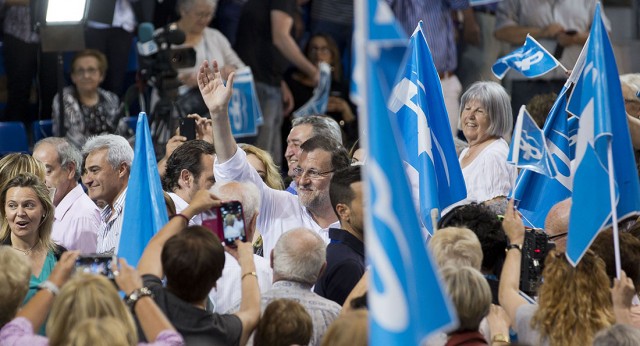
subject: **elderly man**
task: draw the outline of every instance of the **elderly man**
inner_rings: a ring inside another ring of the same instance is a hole
[[[329,183],[334,172],[350,165],[347,151],[333,139],[317,136],[302,143],[298,166],[294,171],[298,179],[298,197],[294,196],[286,192],[274,190],[265,185],[259,175],[248,163],[245,152],[239,149],[232,135],[228,114],[228,104],[232,93],[233,75],[230,75],[226,87],[222,82],[217,63],[213,62],[213,70],[209,68],[209,63],[204,61],[197,77],[200,89],[213,121],[213,137],[217,156],[214,171],[217,181],[243,181],[253,182],[261,191],[261,205],[257,228],[262,232],[264,253],[269,254],[281,234],[290,229],[298,227],[306,227],[312,229],[328,242],[328,227],[338,228],[339,224],[329,198]]]
[[[196,192],[202,189],[207,190],[212,187],[215,182],[213,171],[213,165],[215,152],[215,148],[212,144],[202,140],[191,140],[180,146],[171,154],[167,161],[165,174],[162,180],[163,188],[168,192],[176,207],[176,212],[179,213],[188,206]],[[202,225],[201,215],[196,215],[189,223],[191,225]]]
[[[295,177],[294,169],[298,166],[299,157],[301,152],[300,147],[303,143],[312,137],[319,136],[327,138],[331,138],[342,145],[342,133],[339,124],[333,119],[327,116],[317,115],[301,117],[292,120],[292,128],[287,138],[287,145],[285,153],[285,157],[288,167],[288,176],[294,179],[286,190],[293,194],[297,194],[297,183]]]
[[[292,299],[300,303],[307,311],[312,318],[313,326],[313,336],[309,345],[319,345],[322,337],[332,322],[340,314],[341,306],[332,301],[311,292],[311,288],[326,266],[325,247],[324,241],[313,231],[303,228],[297,228],[284,233],[278,241],[271,255],[271,264],[273,268],[273,284],[272,289],[263,294],[261,300],[262,312],[272,300],[283,298]],[[231,311],[236,311],[240,304],[236,304]]]
[[[102,201],[105,205],[100,214],[101,222],[99,227],[96,252],[103,254],[117,254],[119,245],[124,213],[125,199],[133,156],[133,150],[125,138],[117,135],[106,134],[90,138],[85,144],[82,151],[86,158],[84,167],[83,182],[88,189],[89,197],[94,201]]]
[[[227,201],[238,201],[243,205],[244,222],[246,238],[249,242],[253,239],[256,228],[256,222],[260,207],[260,195],[257,187],[251,183],[228,182],[226,183],[218,183],[210,190],[213,194],[222,200]],[[214,304],[214,311],[221,313],[227,312],[240,297],[241,278],[243,274],[238,262],[227,252],[225,252],[225,263],[221,278],[216,283],[216,285],[209,295],[210,299]],[[272,271],[268,260],[263,257],[254,254],[254,259],[260,292],[265,292],[271,288],[272,278]]]
[[[63,138],[49,137],[37,142],[32,156],[43,163],[46,169],[45,182],[50,189],[54,189],[53,203],[55,207],[55,216],[52,233],[52,239],[58,244],[63,246],[69,250],[79,250],[83,253],[94,253],[96,249],[97,233],[100,226],[100,210],[84,191],[78,181],[81,177],[82,157],[78,149]]]
[[[571,198],[568,198],[554,205],[549,211],[545,220],[544,228],[550,239],[555,242],[556,248],[559,251],[566,251],[567,236],[569,219],[571,207]]]

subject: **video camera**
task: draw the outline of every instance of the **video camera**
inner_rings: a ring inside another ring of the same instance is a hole
[[[531,296],[535,296],[540,285],[542,277],[542,273],[544,268],[544,262],[549,252],[555,248],[555,244],[550,239],[549,235],[541,229],[529,229],[525,231],[524,242],[522,246],[521,274],[520,277],[520,290]]]

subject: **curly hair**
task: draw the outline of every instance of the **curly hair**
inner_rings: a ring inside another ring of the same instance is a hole
[[[531,326],[539,332],[542,339],[548,338],[550,345],[590,345],[595,334],[600,330],[611,326],[615,321],[609,287],[609,279],[606,273],[604,261],[589,250],[575,268],[568,262],[564,253],[552,250],[547,257],[543,273],[544,281],[539,290],[539,305],[531,321]]]

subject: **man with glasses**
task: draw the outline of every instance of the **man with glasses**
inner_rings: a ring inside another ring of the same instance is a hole
[[[331,205],[329,194],[330,181],[334,171],[347,167],[350,162],[346,150],[334,140],[320,136],[313,137],[301,145],[298,166],[295,170],[298,181],[298,197],[284,191],[280,191],[269,188],[262,180],[258,174],[248,163],[245,152],[239,149],[231,132],[228,113],[228,104],[232,93],[233,77],[229,77],[226,87],[223,83],[216,61],[212,63],[213,70],[206,60],[201,67],[198,76],[198,84],[213,121],[213,137],[217,156],[214,167],[215,181],[229,181],[252,182],[259,188],[261,196],[261,205],[256,227],[262,232],[264,253],[269,254],[282,233],[297,227],[304,227],[312,229],[328,242],[328,228],[339,228],[338,219]]]

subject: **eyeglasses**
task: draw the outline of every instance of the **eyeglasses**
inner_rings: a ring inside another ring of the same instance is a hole
[[[87,74],[91,76],[95,76],[99,71],[98,69],[94,68],[89,68],[87,69],[77,69],[73,71],[73,74],[80,76],[85,76],[83,75]]]
[[[558,239],[568,235],[568,232],[562,232],[564,233],[560,233],[553,236],[551,236],[548,238],[550,241]]]
[[[319,179],[323,177],[325,177],[329,174],[334,172],[336,170],[332,170],[323,172],[318,172],[318,171],[314,169],[304,170],[300,167],[296,167],[293,171],[294,175],[299,178],[300,177],[301,177],[305,174],[310,179]]]
[[[330,48],[325,46],[321,47],[315,46],[308,47],[311,52],[317,51],[316,52],[328,53],[330,52]]]
[[[213,17],[214,16],[214,12],[203,12],[193,13],[194,12],[190,13],[193,17],[200,19],[209,19]]]

